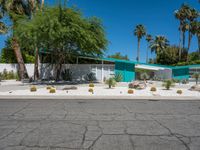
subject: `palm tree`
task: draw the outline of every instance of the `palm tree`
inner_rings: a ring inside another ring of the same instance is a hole
[[[155,40],[153,40],[150,44],[151,52],[155,52],[156,53],[156,57],[159,58],[160,54],[164,51],[163,50],[169,46],[169,41],[163,36],[157,36],[156,35]]]
[[[191,23],[191,32],[194,36],[195,34],[198,40],[198,47],[199,59],[200,57],[200,22],[199,21],[195,21]]]
[[[182,48],[186,47],[185,46],[185,40],[186,24],[187,24],[186,19],[187,19],[186,14],[186,10],[188,9],[188,5],[182,4],[181,8],[180,9],[175,11],[175,15],[176,19],[178,19],[180,22],[179,29],[180,33],[179,48],[179,60],[181,60]]]
[[[29,16],[31,19],[32,14],[35,9],[36,6],[39,6],[40,1],[38,0],[0,0],[0,7],[1,7],[0,11],[1,11],[0,13],[4,15],[9,15],[10,19],[11,18],[13,25],[13,29],[15,29],[15,27],[17,24],[17,20],[22,17],[25,16]],[[20,79],[28,78],[27,70],[26,69],[20,48],[20,46],[17,38],[15,34],[15,32],[13,32],[12,45],[12,47],[14,51],[19,67],[19,73]]]
[[[189,7],[186,12],[186,16],[189,22],[188,26],[187,27],[189,36],[188,34],[188,49],[187,47],[189,53],[191,43],[192,35],[192,31],[193,33],[192,29],[191,24],[192,26],[192,22],[193,22],[197,19],[199,15],[198,11],[193,8]]]
[[[134,31],[134,35],[137,36],[138,42],[137,57],[136,59],[139,63],[140,57],[140,42],[142,38],[146,35],[146,31],[144,26],[142,24],[138,24],[140,25],[137,25]]]
[[[147,45],[146,56],[146,63],[148,63],[148,58],[149,60],[148,55],[149,52],[148,51],[149,49],[150,43],[153,39],[153,37],[149,34],[146,35],[146,40],[148,44],[147,43],[148,47]]]

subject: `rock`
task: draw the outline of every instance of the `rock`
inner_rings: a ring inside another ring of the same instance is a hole
[[[70,86],[72,87],[65,87],[61,90],[77,90],[78,88],[74,86]]]
[[[135,89],[145,89],[147,86],[145,82],[141,82],[135,81],[133,82],[128,85],[130,87],[128,88]]]
[[[196,91],[200,92],[200,85],[195,85],[191,87],[190,90],[192,91]]]

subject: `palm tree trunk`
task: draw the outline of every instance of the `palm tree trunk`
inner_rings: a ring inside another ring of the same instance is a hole
[[[38,80],[39,78],[39,72],[38,68],[39,62],[39,52],[37,47],[36,49],[35,58],[34,71],[34,80]]]
[[[137,56],[137,62],[141,61],[140,60],[140,39],[138,37],[138,43]]]
[[[16,38],[13,38],[12,41],[12,47],[14,51],[17,61],[19,68],[19,74],[20,80],[27,78],[28,78],[28,75],[25,64],[24,63],[20,48],[20,47]]]
[[[197,36],[198,40],[198,46],[199,58],[200,60],[200,36]]]
[[[41,10],[44,6],[44,0],[42,0],[41,3]]]
[[[182,31],[183,36],[182,34],[183,37],[182,38],[183,42],[182,40],[183,44],[182,42],[182,48],[185,48],[185,31]]]
[[[148,63],[148,58],[149,60],[148,55],[148,44],[147,44],[146,57],[146,63]]]
[[[183,37],[183,33],[181,29],[181,26],[180,29],[180,33],[179,46],[179,62],[181,59],[182,49],[181,44]]]
[[[187,55],[187,63],[189,60],[189,52],[191,43],[192,35],[190,31],[189,32],[188,38],[188,42]]]

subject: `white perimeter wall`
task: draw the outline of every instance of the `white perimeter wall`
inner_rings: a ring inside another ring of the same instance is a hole
[[[84,80],[84,76],[89,73],[91,72],[95,73],[96,77],[98,81],[103,81],[104,77],[108,79],[110,77],[113,75],[114,75],[114,65],[102,64],[65,64],[64,66],[63,64],[63,69],[70,69],[73,75],[72,76],[74,80]],[[55,66],[54,66],[47,64],[40,64],[40,75],[42,79],[48,79],[53,76],[55,76]],[[0,64],[0,72],[3,72],[4,68],[5,69],[8,71],[12,71],[17,72],[18,65],[16,64]],[[34,73],[34,64],[26,64],[26,66],[29,77],[32,77]]]

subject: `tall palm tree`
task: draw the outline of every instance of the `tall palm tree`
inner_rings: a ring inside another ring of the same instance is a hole
[[[146,63],[148,63],[148,58],[149,60],[148,55],[149,51],[150,43],[153,39],[153,37],[149,34],[147,34],[146,37],[147,44],[146,57]]]
[[[199,59],[200,57],[200,22],[199,21],[195,21],[191,23],[191,32],[194,36],[195,34],[198,40],[198,47]]]
[[[193,33],[192,28],[191,26],[193,21],[194,22],[199,16],[199,15],[198,11],[193,8],[189,7],[186,12],[186,16],[189,22],[188,27],[187,25],[188,33],[188,47],[187,48],[189,53],[191,43],[192,35],[192,31]]]
[[[179,48],[179,60],[181,60],[182,48],[186,47],[185,46],[185,38],[186,26],[187,22],[186,21],[187,17],[186,15],[186,11],[189,7],[188,5],[184,4],[183,3],[180,9],[175,11],[174,16],[175,14],[176,19],[178,19],[180,23],[179,28],[180,33]]]
[[[152,41],[150,46],[151,50],[151,52],[155,52],[156,54],[157,59],[158,59],[160,55],[164,50],[166,48],[169,46],[169,41],[163,36],[156,36],[154,40]]]
[[[137,25],[134,31],[134,35],[137,37],[138,41],[137,56],[136,60],[139,62],[140,58],[140,42],[142,38],[146,35],[146,31],[145,27],[141,24]]]
[[[13,30],[14,30],[17,24],[17,20],[22,17],[25,16],[29,16],[31,19],[32,14],[35,10],[35,7],[38,6],[39,6],[40,0],[0,0],[0,7],[1,7],[0,11],[1,14],[5,15],[7,14],[11,18],[13,25]],[[19,66],[19,73],[20,79],[28,78],[27,70],[26,69],[20,48],[20,46],[17,37],[15,36],[15,32],[13,32],[12,45],[12,47],[14,51],[16,58],[17,61]]]

